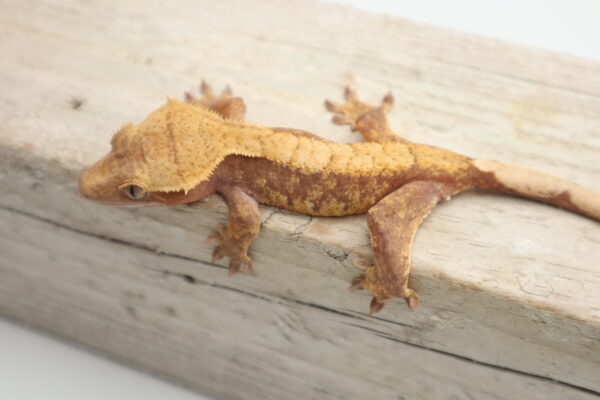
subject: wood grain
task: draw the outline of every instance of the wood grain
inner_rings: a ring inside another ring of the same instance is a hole
[[[600,227],[597,222],[534,202],[476,192],[464,194],[435,209],[414,242],[412,285],[421,293],[422,306],[412,314],[401,301],[392,301],[380,315],[368,316],[368,293],[348,293],[347,285],[358,272],[351,261],[357,256],[371,256],[364,217],[314,219],[263,207],[263,230],[252,249],[257,276],[227,278],[224,265],[209,263],[211,249],[201,240],[227,216],[223,202],[215,197],[192,207],[133,209],[104,208],[78,198],[76,191],[77,174],[108,150],[110,136],[125,122],[137,122],[169,96],[179,96],[204,77],[217,87],[228,84],[247,101],[249,121],[308,130],[337,141],[356,141],[358,136],[330,123],[322,99],[339,100],[344,84],[353,85],[364,99],[375,102],[390,89],[397,99],[390,123],[409,140],[447,148],[473,157],[517,163],[549,172],[600,191],[600,64],[443,30],[402,20],[309,1],[264,0],[259,7],[243,0],[203,1],[31,1],[0,0],[0,280],[0,314],[52,332],[217,397],[236,399],[448,399],[479,398],[600,399]]]

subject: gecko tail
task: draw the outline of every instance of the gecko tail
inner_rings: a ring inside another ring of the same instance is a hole
[[[559,177],[532,169],[516,165],[494,161],[484,160],[473,160],[472,165],[476,170],[475,187],[481,189],[523,197],[551,204],[600,221],[600,192],[595,191],[575,184]]]

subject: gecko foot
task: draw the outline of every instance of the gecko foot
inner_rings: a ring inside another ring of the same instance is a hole
[[[253,271],[253,264],[251,259],[247,254],[247,250],[239,246],[236,242],[227,235],[226,227],[222,225],[211,235],[206,240],[207,243],[219,243],[219,245],[213,250],[211,262],[215,262],[220,260],[224,257],[228,257],[230,260],[229,264],[228,275],[231,276],[237,273],[241,270],[244,274],[251,274]]]
[[[356,130],[356,124],[360,117],[370,111],[379,108],[385,113],[390,110],[393,104],[393,97],[390,93],[383,97],[380,107],[376,107],[360,101],[353,90],[346,86],[344,94],[346,102],[343,104],[339,104],[326,100],[325,103],[327,110],[335,114],[331,120],[336,124],[341,125],[346,124],[351,125],[352,130]]]
[[[370,315],[377,312],[384,308],[385,304],[385,300],[395,297],[403,297],[405,300],[409,308],[414,311],[419,303],[419,296],[415,291],[405,286],[400,294],[396,294],[389,290],[380,279],[376,266],[370,265],[365,270],[364,274],[354,278],[349,288],[350,291],[354,291],[366,289],[373,294],[373,298],[370,304]],[[361,265],[364,261],[361,259],[359,262]]]
[[[197,97],[189,92],[185,92],[185,101],[188,103],[205,107],[216,112],[225,118],[239,120],[243,120],[246,111],[246,107],[242,99],[238,97],[233,97],[231,88],[227,86],[222,91],[220,95],[216,95],[209,84],[202,80],[199,89],[202,97]]]
[[[189,92],[185,92],[185,101],[192,104],[198,104],[209,108],[213,105],[219,101],[225,100],[231,97],[232,92],[228,85],[222,92],[219,96],[215,95],[210,85],[204,80],[202,80],[200,85],[199,90],[202,96],[198,98]]]

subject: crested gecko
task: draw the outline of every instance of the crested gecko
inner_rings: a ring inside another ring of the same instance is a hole
[[[351,284],[350,290],[366,289],[372,293],[370,313],[380,311],[388,299],[401,296],[413,311],[419,303],[419,295],[408,286],[412,241],[419,226],[437,204],[463,191],[475,188],[524,197],[558,206],[600,221],[600,193],[535,170],[494,161],[473,159],[439,148],[410,142],[396,135],[387,124],[386,115],[394,102],[391,94],[386,95],[379,106],[366,105],[347,87],[343,105],[325,101],[326,108],[334,114],[333,123],[349,125],[363,136],[364,142],[346,144],[333,142],[301,130],[266,127],[245,122],[245,103],[227,89],[217,96],[204,81],[200,99],[186,92],[186,101],[170,99],[138,125],[127,124],[112,137],[110,152],[80,176],[79,184],[81,196],[109,205],[176,205],[198,201],[214,193],[220,194],[228,205],[229,219],[227,224],[218,228],[208,239],[218,243],[213,252],[213,261],[229,257],[229,274],[252,271],[252,261],[247,252],[260,227],[259,203],[313,216],[341,216],[366,213],[375,258]]]

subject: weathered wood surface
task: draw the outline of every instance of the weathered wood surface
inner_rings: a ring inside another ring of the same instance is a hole
[[[335,140],[352,141],[359,137],[331,124],[322,104],[323,98],[339,99],[344,84],[354,85],[365,99],[374,101],[391,89],[397,100],[390,122],[410,140],[442,146],[468,155],[518,163],[548,171],[600,191],[600,64],[482,39],[330,5],[301,1],[263,1],[260,7],[245,1],[5,1],[0,1],[0,299],[0,314],[60,335],[223,399],[461,399],[465,398],[600,399],[600,223],[537,203],[481,193],[464,194],[435,210],[417,237],[414,250],[413,286],[421,293],[422,305],[414,314],[400,301],[391,302],[381,314],[367,316],[369,295],[345,290],[358,271],[351,264],[356,255],[370,255],[364,217],[315,219],[263,208],[263,230],[252,249],[257,275],[227,278],[224,267],[207,262],[211,249],[201,240],[226,217],[226,208],[217,197],[193,207],[109,210],[78,198],[75,181],[81,170],[107,151],[110,135],[125,121],[138,122],[169,95],[178,96],[204,77],[217,86],[229,84],[247,100],[250,121],[306,129]]]

